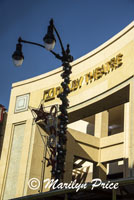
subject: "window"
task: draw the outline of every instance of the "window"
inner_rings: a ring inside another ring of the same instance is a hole
[[[22,112],[22,111],[26,111],[28,109],[29,99],[29,94],[24,94],[26,95],[18,96],[16,98],[15,113]]]
[[[75,130],[82,132],[87,134],[94,135],[95,120],[95,115],[92,115],[92,116],[85,118],[81,120],[79,120],[75,122],[69,124],[68,127]]]
[[[119,133],[124,131],[124,104],[122,104],[122,105],[114,107],[108,110],[109,111],[109,115],[108,128],[108,135],[111,135]]]

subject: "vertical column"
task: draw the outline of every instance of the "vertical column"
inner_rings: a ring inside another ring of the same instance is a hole
[[[108,136],[108,118],[109,114],[108,111],[104,111],[104,112],[99,113],[95,115],[95,136],[99,138],[105,137]],[[101,163],[101,149],[99,149],[98,163],[94,163],[93,170],[93,177],[96,178],[101,178],[102,180],[106,180],[107,167],[106,164]]]
[[[93,163],[93,178],[100,178],[102,180],[106,180],[107,167],[106,164],[100,163],[99,164]]]
[[[68,195],[66,194],[65,193],[64,200],[68,200]]]
[[[125,106],[126,108],[125,112],[124,129],[125,135],[124,139],[125,145],[125,163],[125,176],[128,177],[134,177],[134,79],[133,79],[130,84],[129,93],[129,103]]]
[[[108,136],[108,113],[109,115],[108,111],[104,111],[95,115],[95,136],[99,138]]]
[[[112,192],[112,200],[116,200],[116,190],[113,189]]]
[[[123,177],[125,178],[129,177],[128,173],[129,174],[128,162],[129,152],[128,149],[129,151],[129,120],[130,122],[129,117],[130,117],[129,114],[130,114],[129,109],[130,105],[129,105],[130,103],[128,102],[124,104],[124,160],[123,173]]]

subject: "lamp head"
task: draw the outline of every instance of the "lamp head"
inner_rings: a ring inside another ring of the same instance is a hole
[[[43,39],[45,48],[50,51],[54,48],[56,41],[55,37],[53,33],[53,21],[51,18],[50,22],[50,26],[49,24],[47,33]]]
[[[13,62],[16,67],[17,65],[17,67],[22,65],[24,58],[22,51],[22,46],[19,42],[16,46],[16,49],[12,56]]]

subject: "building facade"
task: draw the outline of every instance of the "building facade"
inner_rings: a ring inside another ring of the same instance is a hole
[[[134,177],[134,53],[134,22],[133,22],[119,33],[96,49],[84,56],[76,60],[71,63],[72,67],[71,82],[69,86],[71,91],[69,95],[70,106],[68,110],[69,114],[69,126],[67,137],[67,143],[66,160],[64,178],[64,182],[69,182],[75,179],[79,182],[90,182],[93,178],[97,177],[103,180],[130,178]],[[47,162],[42,162],[44,155],[48,158],[48,153],[45,148],[47,134],[39,125],[35,123],[34,117],[31,112],[32,108],[39,108],[42,102],[45,109],[48,111],[52,105],[60,105],[60,100],[56,97],[61,91],[61,77],[62,67],[39,76],[19,82],[13,84],[11,93],[9,109],[4,141],[2,154],[0,161],[0,192],[1,200],[5,200],[26,195],[38,193],[39,188],[36,190],[31,190],[28,186],[28,181],[34,177],[39,179],[44,178],[51,178],[51,166],[47,167]]]

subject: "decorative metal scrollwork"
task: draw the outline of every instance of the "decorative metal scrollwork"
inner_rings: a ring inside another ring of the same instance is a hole
[[[32,112],[34,112],[34,119],[37,124],[43,128],[43,129],[48,135],[47,144],[47,148],[48,146],[50,154],[49,158],[45,157],[45,158],[47,161],[47,166],[52,166],[52,172],[55,171],[56,167],[56,155],[57,137],[57,130],[58,124],[57,126],[58,121],[57,114],[58,110],[56,105],[51,106],[50,110],[49,112],[44,110],[43,104],[41,104],[39,108],[40,109],[31,109]],[[53,173],[52,174],[53,176]]]
[[[50,148],[55,146],[56,142],[56,136],[53,134],[51,134],[48,139],[48,147]]]

